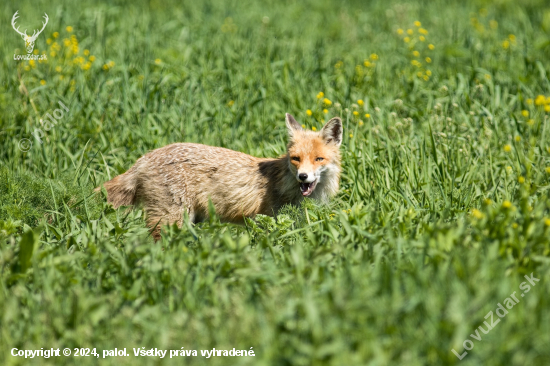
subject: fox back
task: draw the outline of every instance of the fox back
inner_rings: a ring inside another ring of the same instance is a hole
[[[286,155],[272,159],[255,157],[239,152],[223,148],[191,143],[175,143],[152,151],[141,157],[127,172],[103,184],[107,192],[107,199],[115,208],[140,203],[145,207],[148,225],[152,230],[154,238],[159,239],[161,225],[176,223],[181,226],[185,211],[193,222],[204,221],[208,216],[208,206],[211,201],[221,221],[242,223],[245,217],[253,217],[258,214],[274,216],[284,204],[299,205],[301,200],[308,196],[317,200],[326,201],[338,192],[340,169],[340,156],[339,149],[342,139],[342,126],[340,118],[333,118],[318,132],[304,130],[291,115],[286,114],[286,123],[290,138]]]

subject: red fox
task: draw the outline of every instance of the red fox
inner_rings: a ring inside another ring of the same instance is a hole
[[[181,226],[185,210],[192,222],[199,222],[208,218],[208,207],[210,200],[221,220],[226,222],[243,223],[245,217],[253,217],[258,214],[274,216],[284,204],[298,205],[305,196],[324,201],[335,195],[338,191],[341,166],[339,148],[342,141],[342,123],[340,118],[336,117],[327,122],[320,132],[304,130],[290,114],[286,114],[286,124],[289,134],[287,154],[279,158],[259,158],[228,149],[192,143],[174,143],[145,154],[125,173],[105,183],[107,199],[115,208],[142,203],[146,212],[147,222],[155,239],[160,239],[160,225],[176,223]]]

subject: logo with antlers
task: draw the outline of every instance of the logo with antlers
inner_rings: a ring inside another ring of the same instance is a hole
[[[25,41],[25,45],[26,49],[29,54],[33,52],[35,42],[39,34],[43,31],[46,26],[48,22],[48,17],[46,13],[44,17],[45,21],[41,30],[37,31],[38,30],[34,30],[32,36],[27,35],[27,29],[23,32],[19,31],[19,27],[16,28],[16,23],[15,25],[16,20],[18,17],[18,11],[16,11],[12,18],[11,24],[15,31],[20,34],[24,41]]]

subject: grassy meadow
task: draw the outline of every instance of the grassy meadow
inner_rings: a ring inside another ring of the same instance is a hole
[[[550,8],[545,0],[448,1],[219,1],[14,1],[1,2],[0,63],[0,365],[14,365],[549,365],[550,361]],[[299,208],[286,207],[277,218],[259,217],[242,226],[221,223],[213,215],[209,222],[166,228],[158,244],[149,235],[142,210],[112,209],[93,188],[123,172],[148,151],[175,142],[195,142],[225,147],[257,156],[272,157],[285,153],[287,136],[283,115],[288,112],[307,128],[319,130],[333,115],[344,121],[343,170],[339,195],[326,206],[308,200]],[[23,39],[11,28],[11,17],[18,9],[21,29],[39,28],[45,12],[50,20],[34,46],[37,54],[47,54],[47,61],[15,61],[13,55],[26,55]],[[13,350],[95,348],[100,357],[12,357]],[[197,350],[198,356],[134,357],[133,349],[182,350]],[[200,350],[251,350],[255,357],[202,357]],[[126,348],[130,356],[102,357],[103,351]],[[540,280],[524,291],[527,274]],[[508,309],[504,317],[496,316],[500,304]],[[62,115],[54,126],[46,115]]]

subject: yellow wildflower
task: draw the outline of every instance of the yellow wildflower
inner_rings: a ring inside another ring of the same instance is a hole
[[[529,111],[525,110],[522,110],[521,114],[525,117],[528,117],[529,115]]]
[[[408,29],[407,32],[407,34],[412,35],[414,31],[412,29]]]
[[[521,137],[518,135],[519,136],[515,136],[515,138],[514,138],[516,142],[520,142],[521,141]]]
[[[545,168],[546,173],[550,174],[550,166],[549,166]]]
[[[357,103],[359,106],[363,106],[364,105],[364,101],[360,99],[358,101],[357,99]]]
[[[432,74],[432,73],[430,70],[426,70],[426,75],[431,76]]]
[[[410,38],[409,37],[405,37],[404,40],[407,44],[410,40]]]
[[[370,56],[370,59],[374,61],[378,60],[379,58],[379,57],[376,53],[372,53]]]
[[[358,111],[354,111],[353,114],[354,116],[358,116],[359,114],[359,112]]]
[[[502,46],[504,49],[508,49],[510,45],[509,41],[508,40],[504,40],[506,41],[503,41]]]
[[[67,26],[66,29],[67,32],[71,33],[73,31],[73,27],[71,26]]]
[[[502,203],[502,207],[506,209],[508,209],[512,207],[512,203],[510,201],[506,200]]]
[[[353,138],[353,134],[351,132],[349,135],[350,138]]]
[[[90,52],[88,49],[85,49],[83,52],[84,55],[87,56],[91,53]]]
[[[399,28],[397,31],[398,34],[401,35],[404,33],[403,29]]]
[[[323,103],[328,106],[332,105],[332,103],[328,98],[324,98]]]
[[[361,126],[365,123],[361,120],[358,121],[359,126]]]
[[[474,216],[477,219],[481,219],[485,216],[484,215],[481,211],[477,209],[473,209],[471,213],[473,217]]]
[[[432,61],[433,60],[429,57],[426,57],[425,59],[427,63],[431,63]]]
[[[550,103],[548,106],[547,104],[544,108],[545,112],[550,113]]]
[[[56,72],[61,72],[62,71],[62,67],[60,66],[58,66],[55,68]]]
[[[112,61],[108,61],[110,62],[108,64],[110,68],[114,67],[115,65],[116,64]]]
[[[431,51],[432,50],[436,47],[432,44],[429,44],[428,47]]]
[[[518,178],[518,182],[521,184],[523,184],[525,182],[525,178],[523,176],[519,176]]]
[[[424,36],[420,36],[419,39],[420,41],[424,42],[425,41],[425,37]]]
[[[550,218],[545,218],[544,221],[545,226],[550,226]]]
[[[92,55],[92,56],[89,57],[89,61],[92,62],[94,62],[96,58],[96,57]]]
[[[535,105],[540,106],[546,104],[546,98],[542,95],[538,95],[535,100]]]
[[[54,32],[52,36],[54,37],[52,38],[56,38],[60,35],[59,34],[58,32]]]
[[[420,28],[419,31],[420,34],[427,35],[428,33],[428,31],[426,29]]]
[[[415,21],[414,24],[416,27],[420,27],[421,26],[421,22],[419,21]]]
[[[326,114],[328,113],[328,110],[327,109],[323,109],[323,113]]]
[[[314,125],[312,128],[312,131],[316,131],[317,129]]]
[[[510,152],[512,148],[511,149],[511,145],[507,144],[506,144],[503,149],[504,149],[505,152]]]
[[[234,104],[234,100],[231,100],[226,104],[230,107],[232,107]]]
[[[317,99],[320,99],[324,97],[324,93],[323,92],[319,92],[317,95]]]
[[[46,85],[46,81],[42,79],[41,81],[40,79],[40,84],[42,85]]]
[[[366,118],[370,118],[372,116],[368,113],[366,114],[365,115]]]
[[[307,116],[312,116],[312,112],[309,108],[306,112]]]
[[[155,64],[160,65],[162,62],[162,60],[158,58],[156,59],[155,60]]]
[[[415,50],[414,52],[413,50],[413,54],[415,57],[419,57],[420,55],[419,51]]]
[[[529,105],[533,105],[533,99],[530,98],[526,100],[528,106]]]

